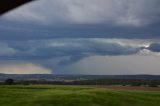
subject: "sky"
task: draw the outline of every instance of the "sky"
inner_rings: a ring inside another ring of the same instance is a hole
[[[38,0],[22,6],[0,17],[0,73],[13,74],[76,74],[99,75],[116,75],[147,74],[160,75],[160,29],[160,0]]]

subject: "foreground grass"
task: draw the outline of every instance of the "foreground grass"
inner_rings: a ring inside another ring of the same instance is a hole
[[[86,87],[60,86],[0,86],[0,106],[160,106],[160,92],[139,91],[135,91],[115,90],[111,90],[103,88]]]

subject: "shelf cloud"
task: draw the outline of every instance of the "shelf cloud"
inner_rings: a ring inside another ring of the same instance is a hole
[[[62,38],[60,39],[44,40],[40,40],[20,41],[16,41],[5,43],[3,43],[3,47],[1,50],[0,55],[0,59],[3,60],[24,60],[28,61],[39,60],[44,60],[64,57],[65,58],[60,61],[59,60],[59,65],[65,65],[74,63],[83,59],[84,58],[92,56],[113,56],[132,55],[139,54],[143,49],[149,50],[153,52],[160,52],[159,49],[159,44],[154,44],[150,42],[143,43],[144,41],[142,40],[138,41],[123,39],[114,39],[94,38],[84,38],[74,39]],[[148,45],[148,47],[145,46]]]

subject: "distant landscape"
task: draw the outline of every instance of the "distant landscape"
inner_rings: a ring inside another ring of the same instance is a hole
[[[12,80],[11,83],[12,84],[28,85],[33,84],[43,84],[60,85],[114,85],[131,86],[142,86],[155,87],[159,87],[160,83],[160,75],[62,75],[44,74],[25,74],[27,75],[23,74],[0,74],[0,84],[7,84],[7,80]]]
[[[27,74],[29,75],[21,74],[0,74],[0,106],[20,106],[18,105],[25,106],[66,106],[158,106],[160,103],[160,75],[64,75],[42,74]]]

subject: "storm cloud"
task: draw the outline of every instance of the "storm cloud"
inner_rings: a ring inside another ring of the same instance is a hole
[[[152,43],[149,47],[145,48],[153,52],[160,52],[160,43]]]
[[[79,73],[104,74],[108,66],[111,73],[116,74],[118,70],[126,70],[122,72],[127,74],[127,70],[132,70],[137,69],[135,73],[141,70],[142,74],[146,69],[148,73],[153,73],[149,70],[155,70],[155,74],[159,67],[159,65],[153,63],[160,60],[154,57],[160,55],[160,17],[160,0],[37,0],[14,10],[0,17],[0,62],[7,62],[0,66],[0,68],[5,70],[9,73],[7,70],[8,65],[10,69],[15,68],[14,72],[23,68],[28,69],[33,68],[33,71],[39,68],[39,72],[45,73],[41,70],[46,70],[47,74],[56,69],[56,73],[63,73],[68,74],[77,72],[71,72],[68,70],[79,70]],[[151,68],[147,67],[145,69],[144,64],[146,61],[151,63]],[[101,68],[104,72],[98,72]],[[22,62],[26,63],[18,65]],[[87,73],[82,71],[87,70]],[[93,67],[89,67],[90,64]],[[133,73],[128,71],[128,73]]]
[[[82,38],[80,39],[62,39],[46,40],[42,40],[24,41],[8,42],[6,47],[2,45],[3,48],[6,48],[2,51],[6,52],[0,54],[0,59],[3,60],[30,60],[28,61],[35,60],[49,59],[54,58],[52,59],[59,57],[64,57],[66,58],[59,62],[59,64],[63,65],[73,63],[82,59],[86,57],[94,56],[98,55],[103,56],[113,56],[126,55],[130,55],[138,53],[143,47],[143,45],[133,45],[125,43],[122,42],[124,41],[120,41],[115,39],[101,39],[97,38],[97,39],[94,38],[90,39],[86,39]],[[13,53],[11,51],[12,49]],[[8,54],[8,55],[5,54],[9,53]]]
[[[82,1],[76,0],[40,0],[33,3],[32,3],[14,11],[4,17],[10,20],[22,21],[22,22],[26,21],[31,22],[39,22],[43,24],[58,23],[82,24],[101,24],[103,23],[108,24],[119,25],[144,26],[152,24],[155,24],[160,22],[159,18],[160,10],[160,6],[159,8],[160,1],[158,0],[137,0],[139,1],[131,0],[80,0]]]
[[[0,19],[0,40],[31,40],[44,39],[67,38],[110,38],[133,39],[153,39],[160,38],[159,34],[160,24],[159,26],[160,20],[160,1],[158,0],[116,0],[80,0],[82,1],[76,0],[38,0],[36,1],[21,7],[6,14]]]

